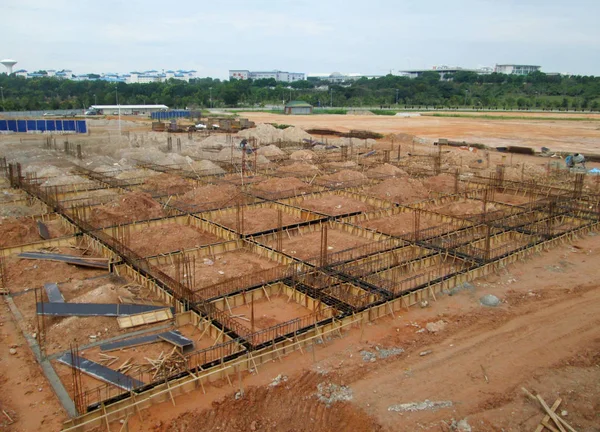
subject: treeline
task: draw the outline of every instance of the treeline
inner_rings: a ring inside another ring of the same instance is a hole
[[[600,111],[600,77],[547,75],[539,72],[524,76],[498,74],[480,75],[469,72],[459,72],[441,81],[439,72],[430,71],[415,79],[391,75],[375,79],[362,79],[352,82],[333,84],[318,80],[309,80],[290,83],[278,83],[273,79],[231,81],[208,78],[196,79],[189,83],[173,80],[162,83],[138,84],[113,83],[99,80],[77,81],[48,78],[27,79],[20,77],[0,75],[0,87],[3,94],[0,111],[70,109],[82,109],[94,104],[165,104],[172,108],[233,107],[260,107],[273,104],[279,105],[292,100],[304,100],[317,107],[351,107],[376,106],[393,108],[414,107],[431,107],[448,108],[469,107],[477,109],[538,109]]]

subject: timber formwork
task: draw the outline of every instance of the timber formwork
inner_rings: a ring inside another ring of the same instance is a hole
[[[272,231],[239,239],[239,233],[214,222],[217,211],[197,215],[179,215],[130,225],[130,231],[171,222],[189,224],[196,223],[222,237],[225,241],[185,251],[144,258],[128,248],[123,235],[114,235],[112,228],[101,230],[91,226],[80,212],[75,212],[42,190],[39,185],[15,175],[19,170],[13,166],[11,182],[47,204],[76,228],[79,236],[112,260],[111,270],[150,289],[165,303],[175,307],[177,320],[185,319],[216,340],[213,346],[182,355],[185,360],[170,375],[158,380],[144,377],[144,386],[128,391],[102,386],[85,394],[79,417],[67,423],[68,430],[84,430],[102,423],[123,418],[157,402],[174,398],[178,394],[198,389],[216,379],[230,379],[231,375],[250,369],[257,370],[263,364],[325,340],[324,335],[340,335],[349,329],[431,299],[456,285],[490,273],[531,254],[569,241],[596,228],[600,219],[600,199],[574,186],[542,188],[532,184],[500,184],[494,179],[487,179],[485,184],[464,183],[468,192],[427,201],[406,208],[366,196],[358,189],[323,192],[279,200],[264,206],[281,210],[287,206],[300,214],[316,212],[302,205],[309,198],[346,197],[352,201],[370,205],[370,211],[342,211],[335,214],[319,213],[317,219],[307,220],[305,225],[291,227],[279,222]],[[272,262],[273,267],[206,286],[195,283],[189,276],[195,265],[210,266],[216,255],[242,251]],[[368,221],[405,214],[416,219],[412,230],[404,235],[389,236],[376,227],[368,228]],[[299,257],[284,246],[285,242],[296,238],[321,242],[320,255]],[[343,250],[329,249],[334,231],[362,240]],[[447,214],[440,208],[448,204],[460,207],[464,202],[479,210],[466,216]],[[261,322],[261,310],[279,310],[280,303],[291,310]],[[430,219],[428,227],[422,226],[419,218]],[[105,179],[97,179],[111,188]]]

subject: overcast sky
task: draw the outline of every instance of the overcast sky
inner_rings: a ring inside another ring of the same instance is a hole
[[[600,75],[600,0],[256,0],[191,1],[121,0],[0,0],[0,58],[13,58],[19,62],[16,67],[32,71],[40,69],[72,69],[75,73],[100,72],[126,72],[151,69],[196,69],[199,75],[226,78],[230,69],[270,70],[274,69],[310,73],[339,71],[345,73],[384,74],[412,68],[430,68],[435,65],[474,67],[511,63],[541,65],[544,72],[565,72],[588,75]]]

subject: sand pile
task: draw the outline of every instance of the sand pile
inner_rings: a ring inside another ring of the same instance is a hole
[[[116,198],[114,201],[93,208],[89,220],[91,224],[98,227],[102,227],[133,222],[138,221],[164,217],[166,215],[159,203],[153,199],[150,194],[139,192],[130,192]]]
[[[151,170],[141,169],[133,169],[120,172],[114,177],[118,179],[125,180],[143,178],[159,175],[159,173],[155,171]]]
[[[420,201],[426,199],[428,196],[428,192],[421,182],[415,179],[408,177],[404,177],[400,178],[390,178],[377,185],[370,187],[365,192],[379,198],[397,203],[402,204]]]
[[[283,178],[272,178],[259,183],[253,186],[254,191],[270,194],[277,194],[283,192],[290,192],[290,195],[295,195],[299,193],[305,193],[311,191],[312,187],[296,178],[292,177],[285,177]]]
[[[298,127],[293,126],[283,130],[282,136],[284,141],[301,141],[305,139],[310,140],[312,139],[312,136],[302,129]]]
[[[218,148],[231,147],[231,143],[227,143],[227,139],[226,135],[222,134],[215,134],[211,135],[199,142],[199,146],[203,148]],[[234,138],[234,142],[238,142],[240,141]]]
[[[293,160],[313,160],[317,158],[317,154],[310,150],[299,150],[294,152],[290,155],[290,159]]]
[[[258,144],[268,144],[276,142],[280,140],[283,141],[289,141],[298,142],[304,139],[312,139],[311,135],[310,135],[300,128],[296,127],[290,127],[282,130],[274,127],[270,124],[264,123],[260,123],[254,128],[244,130],[239,132],[238,136],[245,138],[256,138]]]
[[[367,171],[367,175],[370,177],[385,177],[390,176],[397,177],[406,176],[408,175],[405,171],[398,167],[386,163],[373,168],[372,168]]]
[[[271,124],[261,123],[254,128],[244,130],[239,132],[238,136],[245,138],[255,138],[258,144],[269,144],[275,142],[279,140],[283,140],[283,131],[274,127]]]
[[[162,173],[158,175],[148,178],[144,182],[144,189],[149,190],[163,194],[171,195],[178,194],[182,194],[194,188],[191,183],[180,177],[169,173]]]
[[[220,152],[215,155],[212,159],[216,161],[231,161],[231,159],[236,160],[241,160],[242,158],[242,151],[236,148],[232,149],[233,148],[223,148]]]
[[[278,147],[274,145],[267,145],[269,146],[262,147],[257,150],[257,155],[262,155],[267,157],[271,157],[285,155],[285,153]]]
[[[336,168],[351,168],[357,166],[356,162],[352,161],[345,161],[343,162],[332,162],[324,164],[325,167]]]
[[[225,171],[216,164],[208,160],[201,160],[199,161],[195,161],[188,165],[188,168],[192,169],[196,173],[199,175],[223,174]]]
[[[295,162],[294,164],[281,166],[276,170],[279,173],[286,173],[304,175],[312,175],[320,169],[312,164],[304,162]]]

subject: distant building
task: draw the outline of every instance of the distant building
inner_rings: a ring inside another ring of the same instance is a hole
[[[341,83],[345,82],[356,81],[360,79],[365,78],[369,79],[382,77],[379,75],[367,75],[359,73],[348,73],[346,74],[338,72],[333,72],[329,74],[323,73],[314,73],[308,74],[308,79],[316,79],[326,81],[333,83]]]
[[[75,75],[72,71],[68,69],[59,71],[51,69],[44,71],[44,73],[30,73],[23,69],[14,72],[16,76],[20,76],[26,78],[35,78],[52,77],[62,79],[68,79],[77,81],[100,80],[111,82],[136,83],[144,83],[163,82],[172,79],[189,82],[191,79],[196,78],[197,70],[171,70],[160,72],[156,70],[152,70],[140,72],[135,71],[128,74],[111,73]]]
[[[497,73],[517,75],[527,75],[534,72],[540,71],[541,67],[542,66],[530,65],[506,64],[501,65],[497,64],[494,70]]]
[[[284,109],[284,113],[290,115],[303,115],[312,114],[313,110],[313,106],[303,101],[290,101],[285,105]]]
[[[238,70],[229,70],[229,79],[245,80],[250,79],[254,80],[261,79],[270,79],[272,78],[279,82],[293,82],[307,79],[304,73],[288,72],[276,70],[272,71],[260,71]]]
[[[115,115],[120,113],[122,115],[145,115],[160,111],[164,111],[168,110],[168,106],[164,105],[92,105],[89,110],[94,110],[100,114],[109,115]]]
[[[410,70],[398,71],[399,75],[404,76],[411,78],[416,78],[422,75],[427,72],[437,72],[442,80],[446,79],[446,75],[452,75],[458,72],[470,72],[475,73],[480,75],[489,74],[494,71],[492,68],[486,67],[474,69],[469,68],[457,67],[451,67],[443,65],[441,66],[435,66],[430,69],[416,69]]]

